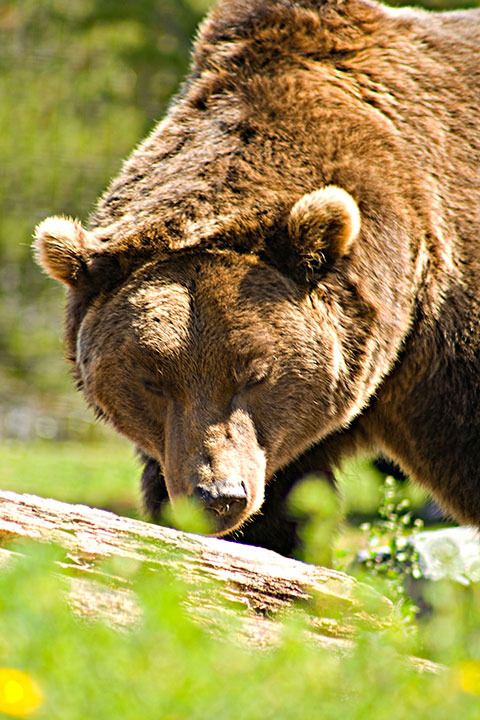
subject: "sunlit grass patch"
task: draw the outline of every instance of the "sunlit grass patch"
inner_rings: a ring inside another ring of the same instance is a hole
[[[39,440],[34,442],[6,441],[0,445],[0,488],[17,492],[25,492],[72,503],[81,503],[112,510],[122,514],[136,515],[140,507],[138,495],[141,469],[131,444],[118,438],[107,442],[88,443]]]

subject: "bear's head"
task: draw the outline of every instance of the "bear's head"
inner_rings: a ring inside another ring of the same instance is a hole
[[[284,225],[297,272],[292,277],[257,256],[227,249],[192,247],[171,251],[158,249],[148,257],[116,248],[114,243],[104,242],[105,230],[85,230],[79,222],[50,217],[37,228],[36,249],[38,262],[53,277],[69,287],[70,299],[67,314],[67,343],[79,382],[89,404],[146,455],[160,463],[171,501],[182,495],[195,496],[213,513],[217,534],[224,534],[239,526],[262,506],[265,484],[274,473],[332,430],[349,421],[355,401],[345,388],[348,383],[342,327],[327,285],[311,293],[312,274],[348,255],[360,228],[360,214],[353,198],[340,188],[328,187],[302,197],[293,207]]]

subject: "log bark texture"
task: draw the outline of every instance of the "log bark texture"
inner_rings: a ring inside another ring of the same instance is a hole
[[[362,626],[378,631],[391,623],[392,604],[342,572],[306,564],[263,549],[177,531],[82,505],[72,505],[31,495],[0,491],[0,540],[4,548],[0,556],[0,565],[9,559],[8,541],[15,538],[27,538],[41,542],[54,542],[66,549],[64,567],[73,572],[70,601],[73,610],[86,615],[103,615],[116,624],[125,625],[136,621],[141,613],[133,592],[113,578],[109,588],[95,580],[98,573],[105,574],[97,566],[99,560],[112,557],[148,564],[151,569],[170,568],[191,587],[189,602],[193,616],[218,631],[222,622],[222,614],[232,611],[201,590],[209,580],[215,580],[219,595],[229,600],[228,607],[237,605],[243,608],[243,639],[257,645],[270,645],[280,632],[276,620],[295,605],[298,612],[304,611],[309,628],[308,639],[339,652],[348,652],[352,645],[356,627]]]

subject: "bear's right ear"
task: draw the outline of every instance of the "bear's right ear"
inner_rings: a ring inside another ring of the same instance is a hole
[[[300,198],[292,208],[288,221],[288,230],[297,264],[297,269],[305,271],[310,276],[316,269],[320,269],[325,263],[330,263],[347,254],[360,231],[361,220],[358,205],[351,195],[339,187],[330,185],[318,190],[307,194]]]
[[[37,262],[51,277],[73,288],[77,287],[87,273],[88,262],[94,254],[100,250],[101,244],[93,233],[85,230],[79,221],[63,217],[52,216],[48,218],[38,225],[35,232],[34,250]]]

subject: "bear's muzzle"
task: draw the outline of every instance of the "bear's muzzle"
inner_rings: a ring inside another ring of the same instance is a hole
[[[220,533],[237,524],[238,520],[246,508],[247,502],[247,492],[244,482],[233,481],[226,479],[222,479],[210,484],[200,484],[195,487],[193,495],[201,504],[213,521],[215,531]]]

